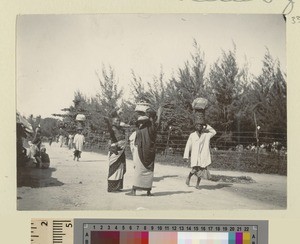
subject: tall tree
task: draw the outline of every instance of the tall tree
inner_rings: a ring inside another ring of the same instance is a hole
[[[253,104],[254,110],[257,114],[257,118],[258,122],[264,131],[286,133],[287,129],[287,108],[286,87],[286,83],[285,74],[283,74],[280,68],[280,64],[278,60],[274,60],[267,48],[263,61],[263,65],[261,73],[253,83]]]
[[[167,88],[167,84],[164,78],[164,74],[162,66],[160,72],[158,76],[153,76],[152,80],[144,82],[140,76],[136,76],[136,75],[133,70],[132,73],[132,80],[131,84],[132,90],[132,94],[134,98],[135,102],[146,101],[144,102],[150,103],[152,107],[156,110],[161,106],[164,106],[167,98],[166,90]],[[162,122],[162,127],[165,127],[163,126],[164,122]]]
[[[168,102],[165,107],[166,107],[166,114],[165,119],[169,125],[174,127],[174,129],[182,131],[183,130],[188,130],[192,123],[192,109],[191,105],[194,99],[198,97],[204,97],[208,98],[205,87],[206,78],[205,77],[206,64],[205,63],[204,54],[201,49],[197,42],[194,39],[194,51],[191,55],[191,60],[185,61],[183,68],[178,68],[178,77],[173,77],[168,85],[167,90],[167,98]]]
[[[214,99],[213,109],[212,109],[210,114],[213,121],[217,129],[223,131],[228,132],[232,131],[236,129],[235,123],[236,116],[239,112],[240,104],[240,98],[244,91],[243,87],[241,83],[241,77],[242,73],[240,73],[236,60],[236,48],[234,45],[234,49],[226,52],[222,51],[222,58],[216,61],[211,68],[209,75],[210,83]]]
[[[103,115],[108,116],[112,112],[117,109],[119,104],[118,103],[121,98],[123,93],[123,89],[120,89],[118,85],[118,81],[116,77],[115,72],[110,65],[108,71],[106,69],[104,65],[103,64],[102,71],[102,78],[96,71],[96,74],[98,78],[100,86],[100,92],[96,95],[99,100],[100,105],[103,112]]]

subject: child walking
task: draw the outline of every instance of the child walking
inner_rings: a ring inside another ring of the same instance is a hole
[[[189,187],[190,181],[192,176],[195,175],[197,178],[196,189],[200,189],[199,185],[200,185],[201,178],[207,179],[211,178],[209,172],[206,167],[211,164],[210,145],[210,139],[217,133],[211,126],[206,124],[202,121],[195,122],[195,132],[191,133],[186,144],[183,158],[186,163],[189,158],[190,152],[191,154],[190,161],[190,165],[192,169],[189,174],[186,180],[186,183]]]
[[[79,127],[77,130],[78,132],[74,137],[74,142],[73,140],[75,150],[74,153],[74,158],[73,161],[74,159],[75,161],[76,157],[78,162],[80,157],[81,159],[81,154],[83,147],[83,146],[85,142],[85,138],[83,134],[82,133],[83,129]]]

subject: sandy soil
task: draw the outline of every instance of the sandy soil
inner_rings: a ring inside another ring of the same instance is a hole
[[[127,196],[131,189],[133,172],[131,160],[127,160],[127,170],[124,183],[124,191],[119,193],[107,193],[107,178],[108,168],[106,155],[90,152],[82,152],[81,162],[73,161],[72,149],[61,148],[54,142],[51,147],[45,145],[51,160],[50,169],[40,169],[29,167],[19,170],[20,179],[17,191],[17,202],[18,210],[142,210],[146,209],[157,210],[166,209],[170,210],[183,209],[190,210],[197,209],[202,210],[207,209],[211,210],[234,209],[286,209],[287,189],[287,177],[283,176],[227,171],[211,171],[211,174],[233,176],[249,176],[256,182],[247,184],[217,182],[202,180],[200,190],[195,189],[196,178],[192,178],[190,188],[185,183],[185,178],[189,172],[189,168],[162,165],[157,162],[155,166],[155,177],[152,191],[155,196],[147,197],[143,191],[137,192],[137,196]]]

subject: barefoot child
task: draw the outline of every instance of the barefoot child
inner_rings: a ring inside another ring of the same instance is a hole
[[[210,177],[209,172],[206,167],[211,164],[210,145],[210,139],[217,133],[212,127],[208,125],[203,123],[205,121],[199,121],[195,123],[195,132],[191,133],[188,139],[185,149],[183,158],[187,162],[189,158],[191,152],[190,164],[192,169],[188,176],[185,183],[189,186],[192,175],[194,175],[197,177],[197,181],[196,188],[199,189],[199,185],[202,177],[207,179]]]
[[[74,136],[74,138],[73,142],[75,151],[74,152],[74,157],[73,161],[74,159],[75,161],[76,157],[78,162],[81,157],[81,153],[83,149],[83,146],[85,142],[85,138],[83,134],[82,135],[83,130],[84,129],[80,127],[77,129],[78,133]]]

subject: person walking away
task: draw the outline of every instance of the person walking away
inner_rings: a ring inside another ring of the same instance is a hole
[[[58,142],[59,140],[60,147],[62,147],[64,142],[64,137],[61,133],[59,136]]]
[[[75,150],[74,153],[74,157],[73,161],[74,159],[75,161],[76,157],[78,162],[81,157],[81,155],[83,148],[83,146],[85,142],[85,138],[83,134],[82,135],[83,130],[80,126],[77,130],[77,134],[74,136],[74,140],[73,141]]]
[[[69,150],[71,150],[73,145],[73,137],[75,137],[71,134],[69,134],[68,138],[69,138],[68,142],[68,146]]]
[[[123,188],[124,176],[126,172],[126,157],[125,153],[126,141],[125,130],[120,125],[120,118],[116,112],[112,114],[112,125],[110,122],[109,118],[105,117],[105,121],[108,127],[108,131],[110,136],[110,142],[108,154],[108,161],[109,165],[108,176],[108,183],[107,192],[120,192]]]
[[[160,123],[162,108],[159,108],[157,115],[154,110],[149,107],[146,111],[144,116],[140,114],[137,120],[137,128],[135,132],[130,136],[130,143],[133,156],[134,166],[134,174],[132,190],[130,195],[136,196],[136,190],[143,190],[147,191],[147,196],[154,196],[151,192],[152,188],[154,173],[154,165],[156,149],[156,141],[157,129]]]
[[[197,178],[196,188],[199,189],[201,178],[208,179],[211,177],[207,168],[211,163],[210,146],[210,139],[217,133],[210,125],[202,123],[204,121],[199,121],[195,123],[195,131],[189,135],[188,141],[187,141],[183,157],[185,162],[188,162],[189,156],[191,152],[190,165],[192,169],[189,174],[186,180],[186,183],[189,187],[190,181],[192,176],[195,175]]]

